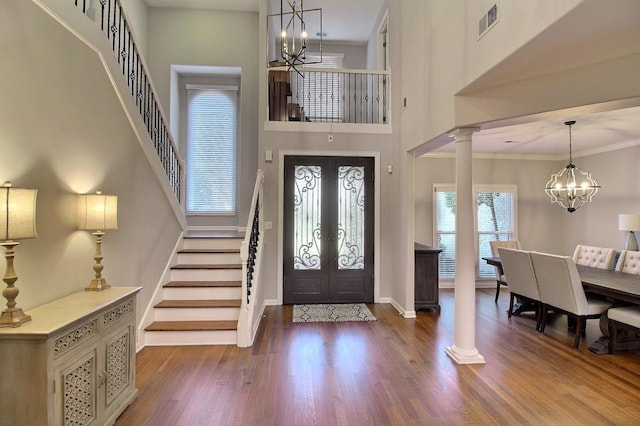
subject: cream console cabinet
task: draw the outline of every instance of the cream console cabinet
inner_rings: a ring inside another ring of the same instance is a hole
[[[110,425],[136,397],[135,376],[136,295],[139,287],[112,287],[102,292],[82,291],[27,311],[33,319],[16,328],[0,328],[0,426],[66,425]]]

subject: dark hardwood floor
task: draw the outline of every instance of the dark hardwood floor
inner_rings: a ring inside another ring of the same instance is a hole
[[[291,306],[268,307],[254,347],[241,349],[233,346],[147,347],[137,354],[137,375],[138,397],[120,417],[115,425],[425,425],[476,424],[523,425],[631,425],[640,423],[640,351],[626,351],[611,355],[595,355],[588,350],[588,345],[601,335],[597,321],[591,320],[578,350],[572,350],[573,332],[568,330],[566,317],[555,315],[543,335],[536,332],[532,314],[507,319],[508,291],[502,291],[498,305],[493,302],[494,290],[478,290],[477,307],[477,347],[488,363],[481,365],[457,366],[444,352],[454,340],[453,290],[441,290],[442,313],[419,312],[416,319],[404,319],[390,304],[369,305],[378,321],[367,323],[291,324]]]

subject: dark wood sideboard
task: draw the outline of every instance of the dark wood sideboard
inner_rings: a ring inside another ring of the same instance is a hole
[[[429,309],[440,313],[439,294],[439,274],[438,269],[439,253],[443,250],[417,243],[414,244],[415,261],[415,311]]]

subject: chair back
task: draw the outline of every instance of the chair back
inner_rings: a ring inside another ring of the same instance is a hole
[[[640,275],[640,251],[635,251],[623,250],[620,254],[615,270],[627,273],[633,274]]]
[[[543,303],[566,311],[578,315],[587,315],[588,311],[588,303],[576,265],[571,257],[535,252],[531,252],[530,254],[541,297]]]
[[[515,240],[501,240],[499,241],[490,241],[492,256],[496,257],[500,256],[499,255],[498,249],[502,247],[503,248],[520,249],[519,241]],[[496,280],[503,282],[507,282],[507,278],[503,275],[500,274],[500,269],[497,267],[495,267]]]
[[[526,297],[533,300],[540,301],[541,297],[531,259],[530,255],[528,251],[504,248],[499,248],[499,252],[503,269],[508,283],[510,291],[518,295]]]
[[[578,264],[603,269],[613,269],[613,264],[615,257],[616,248],[605,248],[593,246],[577,245],[573,257],[573,261]]]
[[[520,250],[521,248],[519,241],[515,240],[508,240],[504,241],[490,241],[491,250],[494,257],[500,256],[498,249],[501,248],[517,249]]]

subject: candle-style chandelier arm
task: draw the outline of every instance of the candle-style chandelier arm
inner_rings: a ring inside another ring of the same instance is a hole
[[[551,199],[552,203],[557,203],[568,211],[573,212],[587,203],[591,201],[601,187],[591,176],[591,173],[583,171],[572,162],[572,154],[571,127],[576,121],[568,121],[564,124],[569,126],[569,164],[557,173],[552,174],[550,179],[545,186],[545,192]]]

